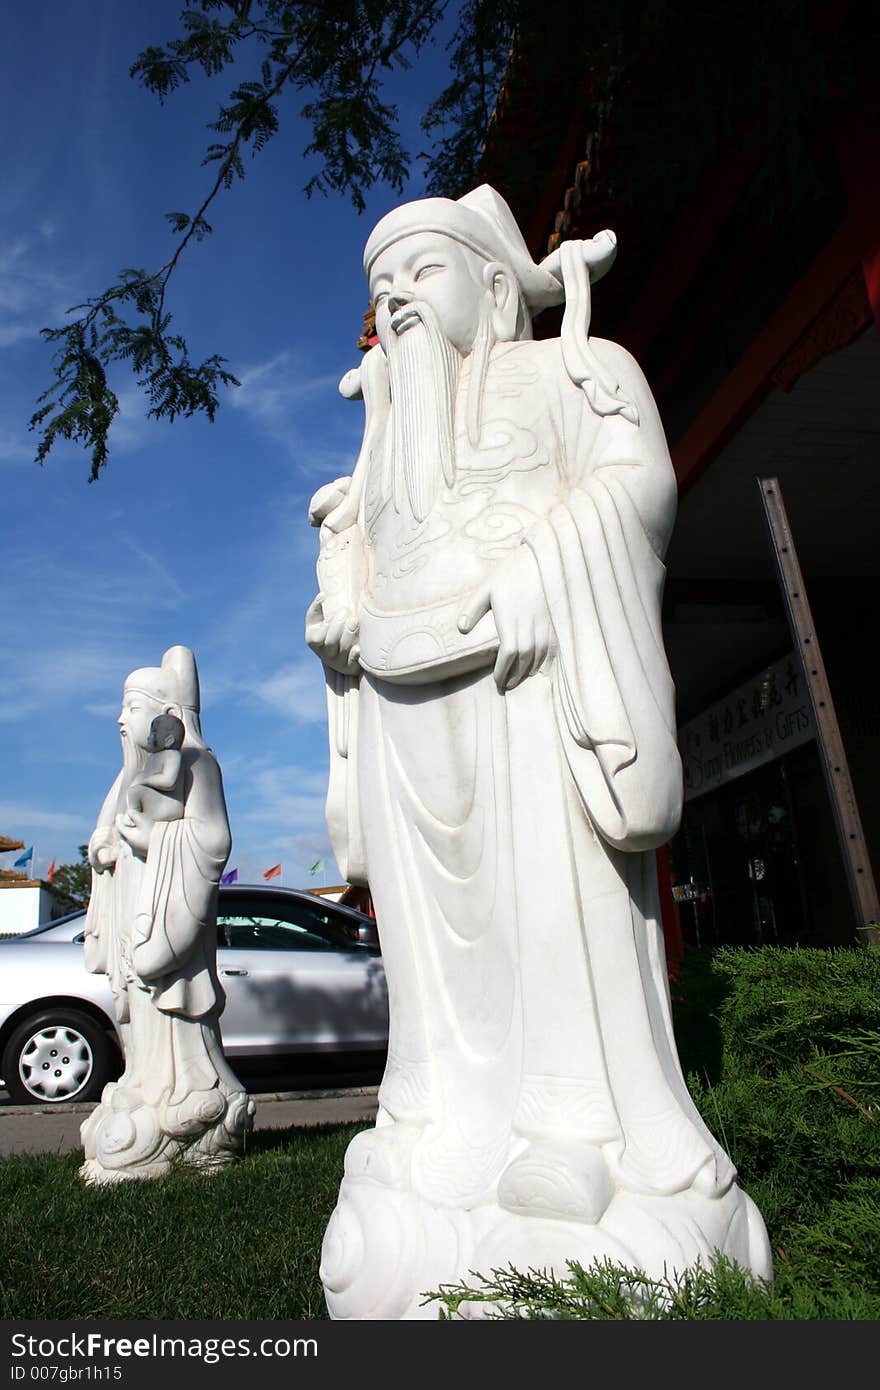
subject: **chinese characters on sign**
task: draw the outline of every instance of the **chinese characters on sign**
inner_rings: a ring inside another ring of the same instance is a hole
[[[795,657],[793,653],[772,665],[679,729],[678,739],[683,762],[685,800],[702,795],[815,738],[815,727],[805,682]]]

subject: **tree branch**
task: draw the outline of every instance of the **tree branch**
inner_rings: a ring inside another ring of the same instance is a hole
[[[91,450],[90,482],[95,480],[108,460],[108,433],[120,405],[107,377],[111,364],[128,360],[149,400],[149,416],[169,419],[202,411],[214,420],[220,387],[239,384],[217,353],[194,366],[184,338],[170,332],[171,318],[166,309],[167,288],[189,247],[212,233],[206,215],[222,190],[244,175],[242,152],[249,142],[255,155],[279,129],[275,102],[287,89],[313,90],[318,98],[311,106],[314,140],[305,153],[319,151],[325,162],[305,191],[346,190],[358,208],[363,206],[363,190],[381,177],[400,188],[407,163],[396,130],[396,111],[376,100],[376,73],[406,60],[402,50],[411,45],[417,52],[445,11],[449,0],[230,0],[199,0],[199,9],[187,8],[182,17],[186,33],[163,47],[145,48],[130,71],[162,99],[189,77],[187,68],[197,63],[210,76],[228,66],[241,44],[258,43],[270,50],[256,80],[239,83],[211,126],[228,139],[208,147],[204,162],[219,162],[216,176],[194,214],[167,214],[178,241],[171,255],[156,271],[124,270],[115,284],[71,310],[78,318],[61,327],[42,330],[44,340],[56,346],[53,384],[39,396],[29,428],[42,431],[35,460],[42,464],[59,438],[77,442]],[[225,20],[208,17],[222,7],[231,13]]]

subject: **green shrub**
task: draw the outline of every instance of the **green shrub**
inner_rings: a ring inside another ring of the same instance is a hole
[[[554,1280],[537,1272],[493,1271],[469,1285],[450,1286],[434,1295],[451,1316],[468,1299],[496,1304],[495,1317],[716,1319],[855,1319],[880,1317],[880,950],[865,947],[833,950],[764,948],[688,952],[673,987],[675,1029],[683,1067],[696,1105],[737,1164],[740,1184],[751,1194],[764,1216],[774,1253],[775,1279],[769,1290],[726,1261],[687,1274],[680,1284],[652,1283],[638,1273],[605,1263],[584,1270],[573,1264],[569,1280]]]
[[[833,1200],[845,1200],[851,1182],[880,1183],[880,1147],[876,1122],[880,1117],[880,950],[862,948],[830,950],[764,948],[753,951],[726,949],[684,965],[682,975],[683,1006],[681,1053],[689,1087],[702,1114],[724,1142],[748,1191],[756,1182],[771,1183],[776,1226],[787,1231],[789,1222],[807,1223]],[[704,997],[711,997],[706,1028],[707,1047],[701,1054],[694,1014]],[[701,986],[708,970],[707,992]]]
[[[784,1269],[770,1285],[758,1280],[722,1257],[716,1257],[709,1269],[698,1266],[687,1270],[678,1278],[651,1279],[638,1272],[602,1260],[587,1269],[572,1261],[567,1278],[560,1279],[543,1272],[494,1271],[488,1278],[477,1276],[476,1283],[445,1286],[426,1300],[440,1304],[440,1318],[448,1319],[476,1313],[493,1320],[699,1321],[832,1319],[837,1320],[872,1320],[877,1317],[878,1301],[856,1286],[825,1291],[797,1281]],[[468,1302],[481,1308],[463,1308]]]

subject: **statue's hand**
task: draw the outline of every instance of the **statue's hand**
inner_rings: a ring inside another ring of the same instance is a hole
[[[109,827],[103,827],[94,833],[89,843],[88,858],[91,867],[100,874],[112,869],[118,856],[118,845],[111,840],[112,832]]]
[[[148,818],[138,811],[130,810],[125,817],[119,817],[117,821],[117,831],[141,858],[145,858],[148,851],[152,824]]]
[[[492,611],[499,640],[499,647],[494,668],[494,678],[500,691],[513,689],[524,679],[537,671],[548,656],[552,640],[552,625],[535,557],[529,547],[521,545],[512,556],[495,569],[490,580],[474,596],[460,615],[458,625],[462,633],[469,633],[487,612]]]
[[[358,620],[347,607],[340,607],[326,617],[321,594],[310,606],[306,616],[306,642],[326,665],[345,674],[357,674],[359,670]]]
[[[352,481],[350,475],[338,479],[319,488],[313,496],[309,505],[309,521],[311,525],[317,527],[321,525],[326,518],[346,497],[350,489]]]
[[[92,867],[99,873],[105,872],[113,867],[118,856],[118,850],[114,847],[106,846],[95,851],[94,855],[91,859]]]

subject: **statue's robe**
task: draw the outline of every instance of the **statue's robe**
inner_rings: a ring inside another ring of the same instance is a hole
[[[362,674],[353,678],[328,669],[331,758],[328,823],[338,864],[349,879],[371,884],[390,990],[391,1037],[377,1125],[409,1136],[408,1179],[414,1191],[438,1205],[474,1207],[497,1199],[504,1168],[530,1147],[549,1156],[600,1150],[616,1188],[659,1196],[688,1190],[718,1196],[732,1185],[735,1169],[702,1122],[684,1085],[673,1039],[653,850],[675,833],[681,810],[681,772],[675,737],[674,693],[659,629],[665,552],[674,517],[676,486],[657,410],[639,368],[619,346],[592,339],[592,351],[637,409],[638,423],[619,414],[598,415],[564,369],[559,341],[506,343],[494,348],[485,381],[479,448],[467,441],[468,358],[459,383],[454,483],[442,488],[424,521],[413,518],[394,472],[388,429],[373,429],[360,463],[358,522],[340,535],[322,531],[322,555],[341,551],[364,579],[359,613]],[[497,564],[531,564],[534,557],[552,625],[553,644],[543,668],[511,691],[499,694],[492,671],[496,643],[491,613],[463,638],[455,622]]]
[[[126,1037],[126,1070],[119,1087],[135,1090],[149,1106],[161,1104],[173,1127],[177,1108],[194,1094],[212,1093],[221,1083],[240,1089],[222,1057],[218,1020],[226,1000],[216,970],[216,911],[219,878],[228,856],[231,838],[223,802],[219,767],[208,748],[184,748],[185,809],[180,819],[153,824],[146,857],[137,856],[121,836],[114,821],[127,807],[126,775],[121,772],[107,796],[91,840],[91,850],[110,846],[118,853],[112,871],[94,875],[85,936],[85,964],[90,971],[108,973],[119,1019]]]

